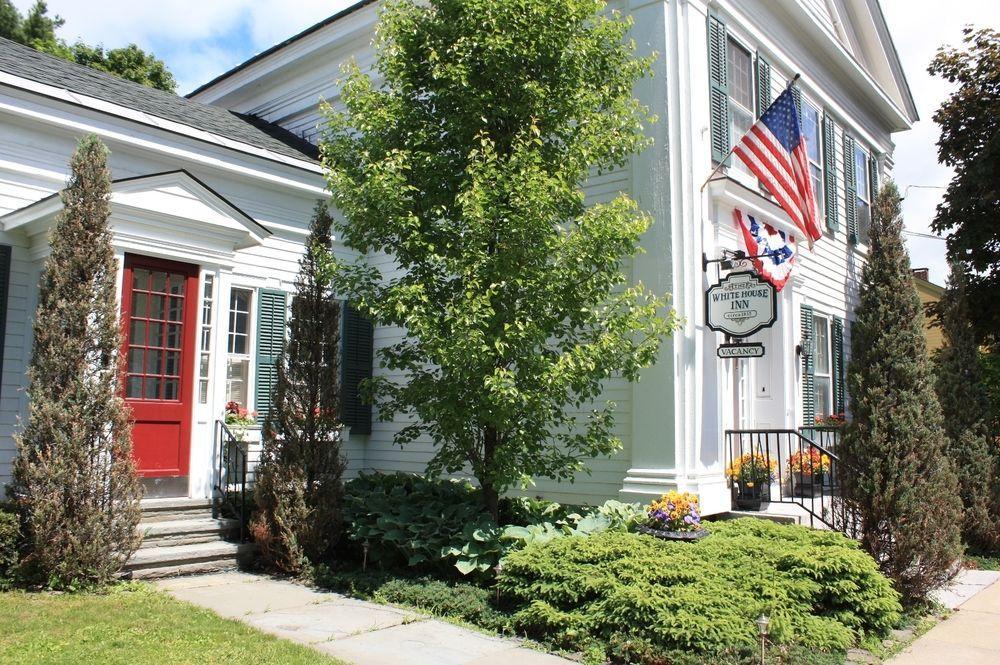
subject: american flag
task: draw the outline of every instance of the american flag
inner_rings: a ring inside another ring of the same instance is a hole
[[[806,141],[801,129],[791,86],[789,86],[771,105],[740,141],[733,151],[763,183],[805,237],[811,250],[814,240],[822,238],[809,170]]]

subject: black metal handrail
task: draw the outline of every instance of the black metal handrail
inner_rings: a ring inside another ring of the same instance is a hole
[[[725,432],[727,469],[733,469],[733,460],[739,460],[749,469],[730,477],[734,508],[771,503],[793,504],[802,508],[809,517],[810,526],[815,527],[817,522],[831,529],[843,532],[853,537],[857,529],[850,504],[845,498],[840,480],[840,459],[833,449],[839,440],[839,431],[826,437],[832,445],[828,448],[801,431],[772,429],[749,430],[729,430]],[[807,434],[816,434],[821,428],[803,428]]]
[[[223,516],[237,519],[239,523],[240,542],[246,541],[250,515],[248,491],[252,491],[253,471],[249,465],[250,455],[249,444],[238,435],[222,420],[217,420],[215,434],[218,465],[213,492],[213,517],[218,518]],[[244,431],[260,430],[255,426],[239,428]]]
[[[801,434],[832,453],[838,453],[843,428],[837,426],[816,425],[807,427],[800,427],[798,430]]]

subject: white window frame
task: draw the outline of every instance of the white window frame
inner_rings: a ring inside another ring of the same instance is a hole
[[[199,314],[199,341],[198,364],[198,405],[207,405],[211,400],[211,384],[210,379],[212,372],[213,333],[215,326],[216,298],[219,284],[214,273],[203,273],[201,283],[201,300]]]
[[[833,325],[833,318],[827,315],[814,312],[813,317],[813,333],[814,337],[813,358],[813,382],[815,413],[816,418],[834,415],[834,401],[835,403],[833,374],[834,370]],[[825,330],[825,348],[827,364],[826,371],[821,373],[819,364],[821,341],[820,329],[821,325]],[[826,394],[828,399],[821,405],[820,400],[821,393],[819,388],[821,382],[825,384],[827,388]]]
[[[230,289],[226,310],[225,346],[226,356],[226,375],[225,396],[226,402],[235,401],[248,410],[253,410],[253,372],[252,361],[254,356],[255,316],[257,305],[257,291],[253,287],[233,284]],[[230,351],[230,337],[233,333],[233,316],[232,299],[234,291],[242,291],[249,294],[247,317],[246,352],[241,354]],[[233,362],[245,362],[246,376],[244,381],[246,393],[244,401],[234,400],[231,387],[230,367]]]
[[[727,36],[726,50],[727,68],[729,75],[729,91],[727,95],[730,143],[729,149],[733,148],[745,133],[736,127],[736,112],[742,112],[749,118],[750,126],[756,121],[755,99],[757,98],[755,68],[755,49],[751,48],[746,41],[736,36],[730,31]],[[749,98],[750,106],[746,107],[734,97],[734,74],[732,64],[729,59],[731,44],[747,55],[749,71]],[[755,183],[756,179],[742,161],[738,159],[732,159],[729,172],[742,174],[748,184]]]
[[[861,146],[860,142],[855,139],[854,156],[853,154],[855,173],[855,211],[857,223],[859,244],[867,245],[871,225],[872,203],[871,181],[869,169],[870,165],[870,153]],[[862,204],[867,210],[867,220],[865,223],[861,213]],[[861,196],[862,187],[863,187],[867,196]],[[861,156],[861,164],[858,163],[858,156]]]
[[[805,118],[805,108],[807,107],[816,112],[816,145],[818,161],[808,158],[810,166],[810,177],[812,178],[812,168],[817,169],[818,177],[813,179],[814,193],[819,219],[823,219],[825,215],[825,198],[824,193],[825,181],[823,133],[822,123],[823,119],[822,107],[803,94],[802,99],[803,108],[802,117]]]

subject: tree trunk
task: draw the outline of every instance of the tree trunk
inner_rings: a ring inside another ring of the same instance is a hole
[[[483,476],[479,479],[486,507],[495,522],[499,523],[499,497],[498,492],[491,478],[491,474],[498,445],[499,436],[495,427],[487,426],[484,432]]]

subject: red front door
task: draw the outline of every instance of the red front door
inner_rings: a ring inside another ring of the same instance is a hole
[[[125,255],[122,304],[125,329],[126,374],[124,388],[126,402],[133,412],[133,451],[140,475],[149,478],[188,476],[193,392],[193,361],[195,350],[198,280],[198,266],[132,255]]]

